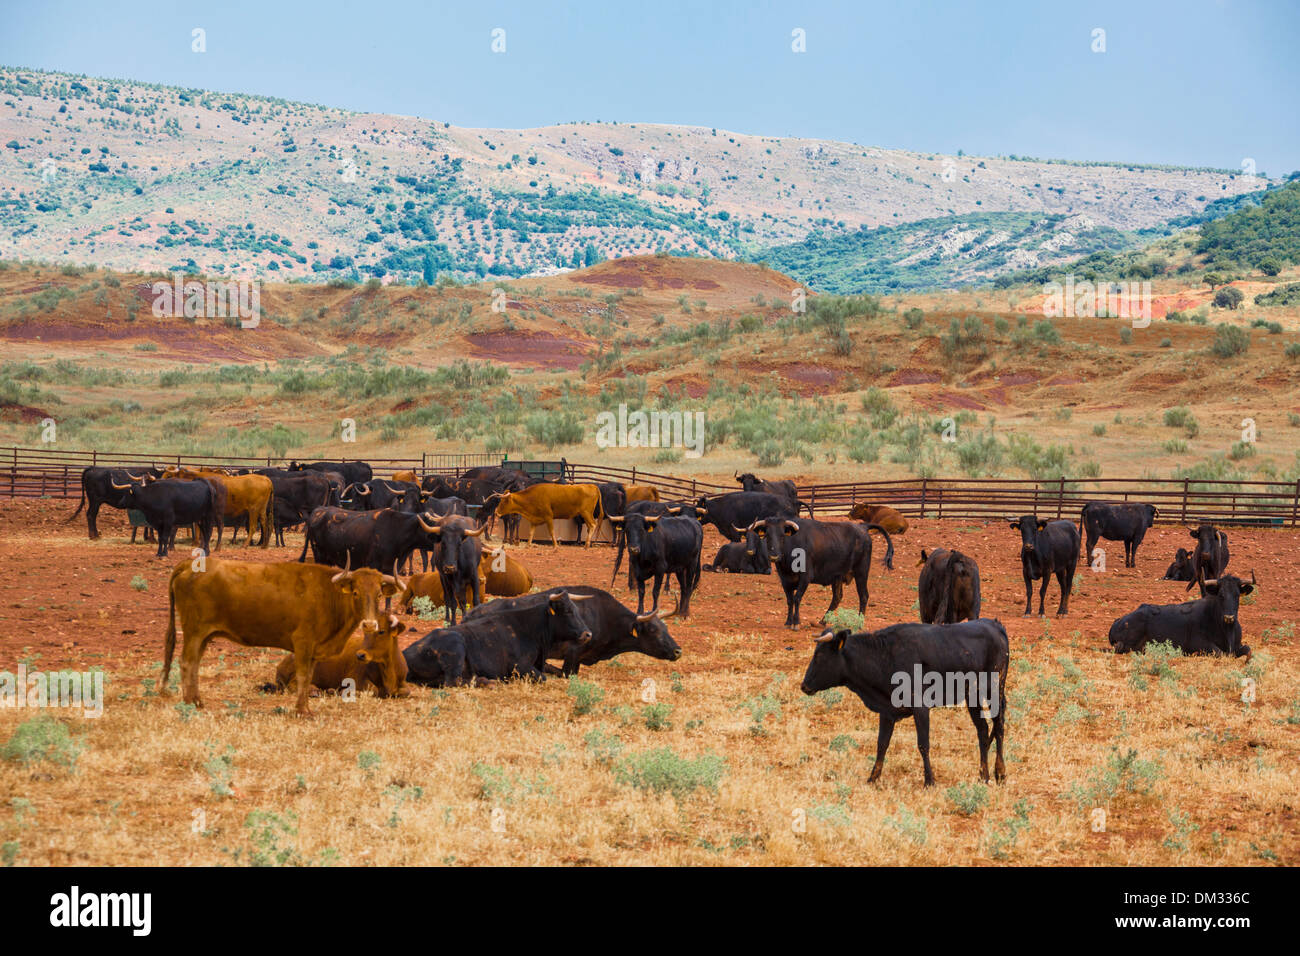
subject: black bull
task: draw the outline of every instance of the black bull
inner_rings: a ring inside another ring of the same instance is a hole
[[[756,521],[773,517],[798,518],[798,503],[786,497],[765,492],[751,492],[741,491],[700,498],[696,506],[696,514],[701,524],[713,524],[724,537],[733,542],[743,540],[746,529]]]
[[[1090,502],[1081,509],[1079,526],[1081,535],[1086,539],[1085,560],[1092,561],[1093,551],[1100,537],[1112,541],[1123,541],[1125,552],[1125,567],[1135,567],[1137,551],[1147,531],[1153,524],[1158,512],[1154,505],[1134,503],[1108,503]]]
[[[939,548],[927,554],[925,550],[921,551],[922,570],[918,582],[918,603],[921,622],[951,624],[964,619],[975,620],[980,618],[981,606],[980,578],[977,562],[958,551]]]
[[[1116,620],[1109,630],[1109,641],[1116,653],[1141,652],[1150,643],[1168,642],[1186,654],[1221,654],[1251,657],[1251,648],[1241,643],[1242,631],[1239,616],[1240,598],[1252,592],[1256,583],[1253,571],[1250,584],[1230,575],[1204,582],[1206,597],[1176,605],[1143,605]]]
[[[121,469],[94,466],[83,469],[81,479],[82,494],[78,507],[68,518],[68,522],[73,521],[85,507],[89,538],[93,540],[100,537],[97,525],[97,519],[100,509],[104,504],[118,509],[126,507],[121,504],[123,492],[114,488],[114,483],[123,484],[149,476],[156,478],[162,477],[162,470],[155,467]]]

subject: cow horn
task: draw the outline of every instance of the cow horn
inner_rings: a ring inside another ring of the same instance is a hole
[[[133,487],[133,483],[129,482],[123,485],[120,485],[110,479],[113,488],[117,490],[125,490]]]
[[[648,621],[659,616],[657,610],[652,610],[651,612],[636,615],[635,620],[638,622],[643,622]]]
[[[1254,571],[1252,567],[1251,572],[1251,581],[1252,585],[1257,585],[1257,583]]]
[[[829,627],[818,637],[814,639],[814,643],[819,644],[827,643],[833,640],[835,635],[835,631]]]
[[[350,569],[350,564],[351,556],[349,550],[346,560],[344,569],[331,578],[331,583],[337,583],[341,580],[350,579],[352,575]]]
[[[568,592],[569,599],[576,602],[579,601],[592,599],[596,595],[576,595]]]
[[[1203,579],[1202,584],[1207,587],[1211,585],[1217,584],[1218,580],[1217,578],[1213,579]]]
[[[401,577],[398,571],[399,560],[395,559],[391,576],[392,581],[396,584],[399,589],[404,590],[406,589],[406,583]]]
[[[480,526],[477,530],[469,531],[467,529],[464,533],[466,537],[478,537],[484,534],[486,530],[486,526]]]
[[[371,489],[369,483],[360,486],[361,493],[367,496],[371,494]]]
[[[416,517],[422,528],[427,532],[432,533],[441,531],[440,523],[436,522],[431,524],[425,521],[424,516],[427,512],[423,513],[417,513]]]
[[[787,529],[793,528],[796,532],[800,530],[800,526],[794,521],[788,519],[783,523]]]

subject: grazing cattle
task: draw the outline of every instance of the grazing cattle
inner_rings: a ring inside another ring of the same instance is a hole
[[[631,515],[612,517],[612,522],[623,528],[629,559],[629,588],[638,590],[638,614],[644,613],[645,583],[653,576],[652,611],[657,613],[659,596],[665,577],[671,574],[677,579],[679,591],[677,606],[669,616],[678,615],[685,619],[689,616],[690,598],[699,582],[703,533],[702,526],[691,517]]]
[[[217,539],[218,547],[221,540],[221,524],[233,524],[238,519],[247,517],[249,521],[249,535],[247,546],[252,546],[252,534],[254,527],[261,530],[260,547],[269,547],[274,533],[272,529],[274,506],[274,487],[270,478],[262,475],[231,476],[213,469],[191,469],[183,467],[172,467],[163,471],[166,477],[209,480],[224,487],[226,492]]]
[[[308,518],[303,550],[298,560],[304,563],[309,547],[316,564],[384,569],[403,565],[416,549],[434,550],[438,543],[432,532],[437,529],[435,523],[422,514],[408,514],[386,509],[370,512],[351,512],[340,508],[326,507],[316,509]]]
[[[1205,597],[1176,605],[1143,605],[1116,620],[1109,630],[1109,641],[1116,653],[1141,652],[1150,643],[1168,642],[1188,655],[1217,654],[1250,658],[1251,648],[1241,643],[1242,631],[1238,614],[1240,598],[1252,592],[1256,583],[1253,570],[1249,584],[1232,575],[1204,581]]]
[[[553,547],[558,547],[554,529],[554,518],[577,519],[587,526],[588,537],[586,546],[590,548],[599,519],[603,516],[599,488],[593,484],[572,484],[538,483],[519,491],[501,492],[496,495],[494,513],[503,517],[517,514],[530,523],[529,544],[532,544],[536,529],[544,523],[551,538]]]
[[[887,530],[891,534],[903,534],[909,529],[909,521],[894,508],[888,506],[859,503],[852,508],[849,514],[851,520],[879,525]]]
[[[920,620],[925,623],[953,624],[964,619],[975,620],[980,618],[981,604],[979,571],[975,560],[955,550],[938,548],[928,553],[922,548],[919,564],[923,564],[918,583]]]
[[[723,572],[767,575],[771,573],[771,565],[765,537],[758,537],[755,550],[750,550],[748,541],[726,543],[720,547],[711,565],[706,565],[705,569],[717,572]]]
[[[1125,552],[1125,568],[1136,567],[1136,554],[1146,532],[1153,524],[1158,512],[1155,506],[1149,504],[1088,502],[1081,510],[1079,527],[1082,535],[1086,535],[1085,560],[1090,562],[1099,538],[1114,541],[1123,541]]]
[[[794,509],[794,516],[797,517],[800,508],[805,509],[812,518],[812,510],[810,506],[798,498],[796,484],[791,480],[763,480],[750,473],[742,474],[737,473],[733,476],[741,485],[744,492],[760,492],[774,494],[786,499],[791,502]]]
[[[453,515],[442,518],[424,529],[438,542],[435,560],[442,584],[447,621],[454,626],[458,615],[466,605],[465,594],[470,595],[474,607],[483,603],[483,585],[479,575],[482,552],[480,537],[487,529],[477,526],[466,517]],[[416,516],[423,523],[424,516]]]
[[[324,472],[335,472],[341,475],[345,484],[362,483],[370,481],[373,477],[373,470],[368,463],[360,461],[299,463],[295,461],[290,463],[288,471],[314,470]]]
[[[744,530],[756,521],[771,517],[798,518],[798,508],[788,497],[765,492],[747,492],[743,491],[703,497],[696,504],[696,514],[701,524],[713,524],[721,534],[730,541],[738,541],[744,539]]]
[[[735,529],[745,533],[747,544],[756,551],[759,537],[765,539],[771,563],[775,567],[787,600],[786,628],[794,628],[800,625],[799,612],[804,593],[810,584],[832,587],[832,601],[826,612],[827,616],[841,604],[845,582],[853,579],[859,599],[859,613],[864,614],[868,600],[868,579],[872,549],[870,530],[881,532],[887,542],[886,567],[892,569],[894,548],[888,532],[879,526],[845,522],[826,522],[809,519],[769,518],[756,521],[746,529]]]
[[[476,680],[507,680],[513,678],[544,679],[543,666],[556,647],[562,647],[575,666],[581,648],[591,639],[591,631],[575,600],[582,600],[561,590],[537,602],[534,595],[491,602],[493,614],[472,613],[458,625],[432,631],[404,651],[409,681],[435,687],[465,685]]]
[[[1185,590],[1190,590],[1194,584],[1199,584],[1202,597],[1206,594],[1205,581],[1219,578],[1227,567],[1230,557],[1226,533],[1217,530],[1213,524],[1204,523],[1195,529],[1188,529],[1191,536],[1196,542],[1192,557],[1192,567],[1193,577]]]
[[[1051,577],[1055,573],[1061,592],[1057,616],[1068,614],[1068,602],[1079,556],[1080,540],[1078,528],[1071,521],[1038,519],[1030,514],[1016,519],[1007,519],[1011,529],[1020,531],[1022,539],[1021,557],[1023,578],[1026,592],[1025,617],[1032,614],[1032,581],[1041,579],[1039,615],[1043,615],[1045,596]]]
[[[1165,580],[1194,582],[1195,578],[1191,556],[1185,548],[1178,548],[1174,560],[1168,568],[1163,578]]]
[[[350,691],[360,693],[372,687],[377,698],[402,698],[411,696],[406,681],[407,670],[404,658],[397,644],[397,637],[408,628],[393,615],[385,615],[379,629],[372,635],[353,635],[338,654],[315,661],[312,670],[311,685],[319,690]],[[296,681],[295,655],[289,654],[277,668],[275,683],[263,687],[268,693],[290,689]]]
[[[548,673],[577,674],[581,666],[591,666],[624,653],[634,652],[665,661],[677,661],[681,655],[681,649],[672,638],[662,619],[653,612],[639,615],[619,602],[615,597],[602,589],[586,586],[557,587],[514,599],[521,604],[540,604],[561,593],[566,593],[576,600],[582,600],[580,610],[591,631],[591,638],[579,646],[570,643],[553,645],[548,657],[565,662],[560,669],[548,664],[544,668]],[[495,614],[506,602],[492,601],[474,610],[467,617],[467,621]]]
[[[367,638],[379,631],[379,599],[397,594],[401,587],[400,578],[371,569],[335,569],[319,565],[231,561],[208,557],[204,570],[196,571],[188,560],[176,566],[169,580],[169,621],[165,636],[162,687],[165,694],[177,638],[176,616],[179,612],[183,637],[181,676],[184,702],[202,708],[198,687],[198,666],[210,640],[221,637],[243,646],[281,648],[293,652],[298,714],[309,717],[308,698],[314,661],[337,653],[359,624]]]
[[[85,507],[89,538],[93,541],[101,536],[96,525],[100,508],[104,505],[116,508],[125,508],[121,503],[122,493],[115,485],[142,481],[146,476],[161,477],[162,471],[156,467],[146,468],[129,468],[121,469],[94,466],[83,469],[81,479],[82,494],[78,507],[65,521],[72,522]]]
[[[625,490],[626,504],[641,501],[651,501],[655,502],[660,501],[660,496],[659,491],[656,486],[633,485],[626,485]]]
[[[867,782],[878,782],[896,722],[911,716],[915,720],[918,749],[922,756],[925,787],[935,783],[929,757],[929,725],[931,708],[965,703],[978,736],[981,779],[989,781],[988,752],[990,740],[996,741],[997,751],[994,773],[999,784],[1005,780],[1004,743],[1009,644],[1005,627],[997,620],[985,619],[948,625],[899,623],[874,632],[851,633],[847,630],[822,633],[800,687],[808,696],[838,686],[848,687],[872,711],[879,715],[876,759]]]
[[[211,544],[211,534],[217,508],[213,487],[205,480],[158,480],[149,483],[129,481],[124,484],[112,483],[113,489],[121,493],[122,506],[142,512],[148,524],[155,528],[158,534],[157,558],[165,557],[172,545],[177,528],[189,525],[197,526],[203,552],[208,552]]]

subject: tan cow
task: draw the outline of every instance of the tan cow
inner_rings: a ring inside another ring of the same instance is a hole
[[[480,559],[479,572],[480,581],[484,592],[493,596],[512,597],[528,593],[533,585],[533,577],[524,565],[506,553],[504,547],[493,551],[484,551]],[[409,612],[414,599],[418,597],[428,597],[433,607],[439,607],[445,605],[441,577],[436,571],[412,575],[407,581],[406,588],[399,596],[396,603],[399,610]]]
[[[906,532],[910,526],[908,520],[896,510],[888,506],[859,503],[853,507],[849,515],[852,520],[876,524],[882,527],[891,534],[901,534]]]
[[[414,470],[402,470],[393,473],[391,480],[395,482],[407,482],[419,485],[419,481]]]
[[[342,569],[315,564],[232,561],[209,557],[202,562],[183,561],[173,570],[169,583],[169,620],[165,634],[162,685],[165,694],[177,640],[176,616],[179,612],[183,637],[181,676],[184,702],[202,707],[198,689],[198,668],[205,649],[214,638],[222,637],[244,646],[281,648],[293,652],[298,715],[309,716],[308,699],[314,662],[338,653],[359,624],[366,639],[372,642],[380,628],[380,599],[398,594],[404,587],[400,577],[369,569]]]
[[[559,548],[554,529],[554,518],[581,520],[587,527],[587,548],[591,546],[599,520],[603,517],[599,487],[595,484],[571,484],[539,483],[518,491],[497,493],[494,497],[498,499],[495,514],[502,517],[516,513],[530,523],[529,544],[533,543],[534,534],[538,526],[545,525],[551,538],[553,547]]]
[[[249,536],[245,546],[251,546],[253,530],[261,528],[261,548],[269,547],[273,532],[274,489],[270,478],[262,475],[230,476],[217,469],[195,469],[173,466],[164,470],[164,477],[177,477],[191,479],[204,479],[221,483],[226,488],[226,498],[224,512],[224,523],[232,523],[234,519],[247,515],[249,519]],[[221,532],[219,528],[216,545],[220,546]]]
[[[657,501],[661,500],[657,487],[653,486],[647,486],[629,485],[625,487],[626,497],[626,501],[629,503],[636,501]]]
[[[410,697],[410,691],[406,684],[407,668],[403,654],[397,644],[397,638],[408,626],[390,614],[385,617],[372,639],[359,634],[349,638],[341,653],[316,661],[312,669],[311,685],[321,690],[343,691],[346,681],[351,681],[350,689],[358,694],[373,686],[376,698]],[[295,657],[290,653],[277,668],[275,684],[265,686],[267,690],[278,691],[292,688],[296,681]]]

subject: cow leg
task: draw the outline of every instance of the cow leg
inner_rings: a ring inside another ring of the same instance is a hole
[[[638,579],[636,582],[636,586],[638,590],[638,607],[637,614],[640,615],[644,613],[645,579]]]
[[[203,705],[198,692],[198,669],[201,658],[208,644],[216,636],[210,634],[200,638],[192,638],[186,634],[181,659],[181,678],[184,702],[201,709]]]
[[[999,684],[999,708],[992,721],[992,731],[996,746],[996,757],[994,769],[995,780],[999,783],[1004,783],[1006,776],[1003,755],[1005,724],[1005,697],[1004,686]]]
[[[679,586],[678,618],[686,619],[689,615],[689,603],[693,586],[690,582],[690,571],[675,571],[675,576]]]
[[[868,576],[868,568],[863,568],[859,573],[855,574],[854,581],[859,600],[859,613],[864,616],[869,599]]]
[[[583,515],[583,523],[587,528],[587,547],[590,548],[594,540],[598,525],[594,517],[589,518]],[[578,535],[581,536],[581,528]]]
[[[138,526],[133,525],[132,530],[130,542],[133,546],[136,542],[136,538],[138,529]]]
[[[986,784],[989,780],[988,752],[991,739],[988,726],[981,716],[981,708],[977,706],[969,706],[968,711],[977,733],[980,757],[980,777]]]
[[[172,526],[164,522],[159,524],[158,535],[159,542],[156,556],[159,558],[165,558],[168,552],[171,536],[174,532]]]
[[[1094,557],[1093,553],[1100,536],[1089,531],[1086,539],[1084,555],[1090,565]]]
[[[1063,569],[1057,572],[1057,576],[1061,591],[1061,599],[1058,611],[1058,616],[1065,616],[1068,612],[1069,598],[1071,594],[1073,581],[1075,573],[1075,564],[1072,562]]]
[[[1052,578],[1052,573],[1044,569],[1039,597],[1039,605],[1038,614],[1040,617],[1045,615],[1044,607],[1045,601],[1045,595]]]
[[[918,749],[922,757],[924,772],[924,785],[928,787],[934,785],[935,781],[932,771],[929,756],[929,727],[930,709],[925,707],[914,708],[913,714],[916,726],[917,742]]]
[[[664,576],[661,572],[655,574],[652,593],[653,598],[652,613],[657,613],[658,609],[660,592],[664,581]]]
[[[785,624],[786,628],[793,628],[795,625],[796,615],[795,611],[794,590],[793,586],[787,586],[782,582],[787,602],[787,618]]]
[[[294,668],[297,685],[297,694],[296,711],[298,716],[305,717],[313,717],[308,705],[311,686],[311,679],[314,662],[313,656],[307,652],[305,646],[296,644],[294,652]]]
[[[875,762],[868,780],[869,783],[876,783],[882,773],[886,753],[891,739],[895,724],[895,718],[881,713],[879,723],[877,743],[877,750]]]
[[[831,584],[832,590],[832,599],[829,607],[823,616],[823,621],[840,605],[843,595],[843,581],[836,581]]]
[[[558,549],[558,542],[555,533],[554,525],[552,517],[548,515],[546,518],[546,524],[554,548]]]
[[[1032,616],[1032,588],[1033,590],[1032,578],[1026,568],[1023,573],[1026,595],[1026,604],[1024,616]]]
[[[793,602],[793,620],[792,627],[797,628],[800,624],[800,619],[799,614],[802,600],[807,589],[809,582],[808,575],[804,574],[800,579],[794,591]]]
[[[88,504],[86,513],[90,541],[100,537],[97,527],[97,518],[100,507],[100,502],[93,502]]]

